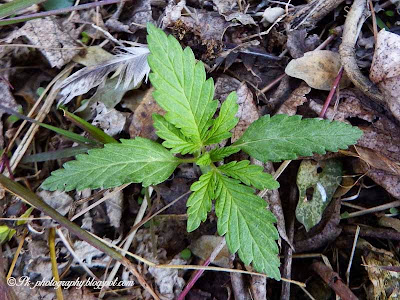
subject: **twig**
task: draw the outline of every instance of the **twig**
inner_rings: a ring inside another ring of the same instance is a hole
[[[366,77],[360,71],[357,64],[355,52],[355,45],[362,25],[367,17],[366,12],[366,0],[355,0],[352,5],[350,10],[346,18],[342,39],[342,42],[339,48],[342,63],[347,75],[354,85],[370,98],[379,104],[387,106],[386,105],[384,97],[377,87]]]
[[[69,243],[67,239],[62,232],[61,229],[57,229],[57,234],[60,238],[66,247],[73,257],[86,272],[92,277],[97,280],[99,280],[98,278],[87,266],[77,255],[74,250]]]
[[[357,243],[358,238],[359,236],[360,228],[358,225],[357,228],[354,239],[352,249],[351,255],[350,257],[348,266],[346,272],[346,276],[347,286],[349,286],[350,274],[351,267],[355,251]]]
[[[361,227],[360,230],[360,236],[363,237],[370,237],[374,238],[383,239],[395,240],[400,241],[400,232],[393,230],[380,228],[368,227]],[[343,226],[343,232],[346,233],[354,235],[357,229],[357,227],[353,225],[345,225],[347,226]]]
[[[198,270],[182,292],[177,299],[178,300],[184,300],[185,297],[190,290],[204,272],[204,270]],[[226,244],[226,241],[224,236],[223,238],[219,245],[216,246],[213,251],[207,259],[203,264],[203,266],[208,266],[211,262],[215,261],[214,260]]]
[[[337,76],[336,77],[332,87],[327,97],[323,107],[319,115],[320,118],[324,118],[326,112],[333,97],[343,75],[344,70],[343,66],[342,66],[339,71]]]
[[[363,210],[352,213],[346,216],[346,219],[349,218],[360,216],[381,211],[400,206],[400,200],[398,200],[378,206]]]
[[[56,229],[53,227],[49,229],[49,246],[50,256],[52,268],[52,272],[55,282],[59,282],[60,280],[58,271],[56,254],[55,249],[55,237]],[[59,284],[56,288],[56,292],[57,300],[63,300],[63,296],[61,287]]]
[[[21,239],[19,243],[18,247],[14,256],[10,267],[6,278],[8,280],[11,276],[18,258],[18,257],[20,253],[25,240],[25,238],[27,234],[27,230],[24,230],[23,235],[22,233]]]
[[[294,214],[297,200],[297,188],[292,185],[290,190],[289,199],[290,210],[289,221],[287,225],[288,234],[288,238],[291,245],[293,244],[294,238],[295,212]],[[285,245],[284,252],[284,260],[283,265],[282,276],[287,278],[291,278],[292,271],[293,249],[290,245]],[[290,292],[291,288],[290,283],[283,281],[281,291],[281,300],[286,300],[290,299]]]
[[[376,46],[377,40],[378,31],[377,29],[377,25],[375,12],[373,4],[371,0],[369,0],[369,5],[372,18],[373,27],[374,41]]]
[[[119,192],[129,185],[130,184],[125,184],[116,188],[111,192],[103,197],[99,200],[87,207],[69,219],[72,221],[73,221],[81,216],[95,207],[99,205],[105,201],[113,197]]]
[[[149,216],[145,218],[140,222],[132,227],[130,231],[127,236],[129,236],[132,232],[137,230],[139,228],[144,224],[151,220],[162,212],[164,211],[175,204],[177,202],[190,193],[192,192],[190,191],[188,191],[177,198],[167,205],[162,208],[158,211],[150,216]],[[127,237],[121,242],[123,243],[126,241]],[[163,216],[165,216],[164,214]]]
[[[134,225],[138,224],[142,219],[148,206],[149,201],[147,196],[146,198],[146,195],[145,197],[140,208],[135,220]],[[123,250],[126,251],[130,248],[131,245],[137,231],[137,229],[129,233],[123,246]],[[107,282],[111,282],[113,280],[121,265],[121,261],[117,261],[114,266],[112,270],[107,278]],[[153,188],[149,187],[149,196],[153,192]],[[104,291],[102,291],[99,296],[99,298],[102,298],[104,294]],[[122,255],[125,256],[125,252],[123,252]],[[107,285],[103,286],[107,288]]]
[[[315,271],[324,281],[327,284],[334,290],[336,294],[342,298],[342,300],[358,300],[358,299],[353,293],[343,282],[339,275],[331,269],[321,262],[315,262],[311,265],[311,269]]]
[[[125,251],[119,247],[89,232],[92,236],[112,248],[116,249],[124,254],[133,258],[151,267],[163,269],[173,269],[196,270],[202,270],[211,271],[226,272],[230,273],[234,272],[243,274],[259,276],[268,277],[268,275],[260,273],[249,271],[233,269],[218,267],[202,266],[194,265],[176,265],[164,264],[158,265],[152,262],[129,251]],[[289,282],[296,285],[305,287],[305,283],[297,281],[284,278],[280,278],[283,281]],[[319,255],[320,258],[323,255]]]
[[[93,8],[100,6],[108,5],[123,2],[125,1],[117,0],[102,0],[104,1],[95,2],[84,4],[79,5],[66,8],[57,9],[49,11],[42,12],[30,14],[12,18],[5,19],[0,21],[0,27],[3,22],[25,21],[27,19],[31,19],[38,18],[55,15],[64,14],[71,12],[76,11]],[[127,1],[131,1],[129,0],[124,0]]]

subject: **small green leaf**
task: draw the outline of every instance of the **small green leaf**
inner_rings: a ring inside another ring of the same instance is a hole
[[[297,185],[299,189],[299,201],[296,210],[296,217],[299,222],[305,226],[306,231],[308,231],[320,222],[323,212],[329,204],[333,196],[341,181],[342,171],[342,166],[340,161],[334,159],[330,159],[319,162],[308,160],[303,160],[299,168],[297,176]]]
[[[251,186],[253,186],[260,190],[267,189],[273,190],[279,188],[279,183],[275,180],[273,178],[271,174],[263,172],[263,167],[254,165],[250,165],[250,163],[247,159],[239,162],[233,161],[217,168],[226,175],[239,180],[245,184]]]
[[[159,144],[150,140],[138,137],[132,140],[123,140],[118,144],[106,144],[104,148],[89,150],[87,155],[83,154],[77,156],[75,161],[71,161],[64,164],[64,169],[54,171],[43,183],[41,187],[47,190],[61,190],[70,191],[74,189],[81,190],[88,188],[107,188],[119,186],[123,184],[132,182],[137,183],[143,183],[144,186],[161,183],[169,177],[181,161],[172,155],[172,153]]]
[[[34,208],[35,207],[31,207],[27,209],[20,217],[21,218],[29,218],[29,217],[31,214]],[[16,223],[17,226],[22,225],[27,223],[27,220],[17,220]]]
[[[165,119],[181,130],[184,135],[189,138],[200,148],[203,144],[208,129],[212,124],[212,120],[217,108],[218,102],[213,100],[214,92],[214,86],[212,78],[206,80],[206,74],[204,66],[202,62],[196,62],[194,55],[191,49],[188,47],[183,51],[178,41],[171,35],[167,36],[161,29],[158,29],[149,22],[147,28],[148,34],[147,38],[150,54],[147,58],[152,71],[149,77],[151,82],[156,90],[153,94],[154,98],[157,102],[166,112]]]
[[[180,254],[181,258],[185,260],[189,260],[191,258],[192,254],[191,250],[187,248],[183,250],[183,252],[182,250]]]
[[[234,128],[237,124],[239,120],[235,116],[238,111],[237,97],[236,92],[231,92],[221,106],[220,110],[219,115],[215,120],[212,127],[209,132],[206,139],[205,144],[208,145],[218,143],[225,139],[229,139],[232,135],[229,131]]]
[[[258,272],[262,272],[275,279],[280,280],[278,249],[276,241],[279,236],[277,230],[274,225],[276,218],[270,211],[266,209],[267,203],[261,198],[255,195],[252,188],[242,185],[237,180],[229,178],[217,172],[216,197],[216,203],[215,208],[218,219],[217,227],[219,235],[226,235],[227,246],[231,253],[238,253],[242,261],[247,265],[251,263]]]
[[[222,148],[217,148],[210,151],[210,157],[213,162],[221,161],[222,159],[240,151],[240,148],[229,146]]]
[[[162,116],[158,114],[153,114],[154,125],[157,134],[160,138],[164,139],[163,146],[167,148],[171,148],[171,152],[175,153],[179,153],[183,154],[192,153],[200,149],[199,147],[184,136],[179,129],[169,122]]]
[[[209,152],[204,153],[198,160],[197,158],[196,164],[200,166],[209,166],[212,162],[212,160],[211,160]]]
[[[0,244],[4,243],[5,242],[9,241],[16,232],[16,230],[8,227],[7,225],[0,225]]]
[[[214,199],[215,195],[214,196],[216,177],[215,172],[211,171],[200,177],[199,181],[192,184],[190,189],[194,192],[190,196],[186,204],[188,208],[187,212],[188,216],[187,227],[187,231],[189,232],[193,231],[199,227],[200,223],[205,221],[207,218],[207,213],[211,210],[212,206],[212,200]]]
[[[291,160],[295,159],[299,156],[311,156],[314,152],[320,154],[324,154],[328,151],[336,152],[340,149],[345,149],[350,145],[355,144],[362,134],[362,130],[342,122],[324,120],[320,119],[304,119],[300,116],[276,115],[272,117],[266,115],[251,124],[240,139],[232,145],[240,148],[251,156],[261,161],[265,162],[269,161],[276,162],[284,160]]]

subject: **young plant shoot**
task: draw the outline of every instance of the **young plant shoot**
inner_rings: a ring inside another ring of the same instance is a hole
[[[247,160],[231,162],[218,166],[214,163],[242,150],[250,156],[263,162],[295,159],[299,156],[310,156],[314,153],[323,154],[327,151],[337,151],[355,143],[362,133],[358,128],[341,122],[334,122],[318,119],[304,119],[300,116],[277,115],[273,116],[265,115],[250,125],[241,138],[232,145],[222,148],[217,146],[211,151],[206,151],[206,146],[216,144],[231,137],[230,131],[236,126],[238,120],[235,116],[238,110],[236,93],[232,92],[222,104],[217,117],[215,117],[219,101],[214,100],[214,84],[212,78],[207,79],[203,63],[196,60],[190,47],[183,49],[174,37],[149,24],[147,40],[150,53],[148,60],[151,69],[150,80],[155,88],[154,99],[167,112],[164,116],[153,114],[154,125],[160,138],[164,140],[162,144],[140,137],[115,143],[107,144],[101,149],[88,150],[88,154],[77,155],[76,160],[65,163],[62,169],[52,172],[51,176],[44,181],[42,188],[48,190],[77,190],[115,187],[127,183],[140,183],[144,186],[156,185],[168,179],[180,163],[195,163],[202,167],[203,175],[191,187],[192,192],[187,202],[187,231],[195,231],[206,219],[214,201],[216,214],[218,218],[217,228],[220,235],[225,237],[230,253],[237,253],[245,264],[252,264],[256,271],[267,274],[271,278],[280,279],[277,239],[278,233],[274,225],[276,218],[267,208],[266,202],[255,194],[255,189],[277,189],[280,185],[270,174],[264,173],[262,167],[250,164]]]

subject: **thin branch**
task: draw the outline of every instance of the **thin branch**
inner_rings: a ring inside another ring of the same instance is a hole
[[[22,21],[26,21],[27,19],[31,20],[32,19],[50,16],[54,15],[65,14],[71,12],[76,11],[93,8],[100,6],[108,5],[113,4],[119,3],[125,1],[117,0],[104,0],[102,1],[94,2],[70,7],[48,11],[30,14],[12,18],[5,19],[0,21],[0,27],[2,25],[1,24],[7,22]],[[129,0],[124,0],[127,1],[131,1]]]

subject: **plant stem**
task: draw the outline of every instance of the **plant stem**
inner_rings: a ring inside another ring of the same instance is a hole
[[[336,77],[333,85],[321,111],[319,116],[320,118],[324,118],[326,112],[338,86],[343,75],[344,70],[343,66],[342,66],[339,71],[337,76]]]
[[[60,280],[58,271],[56,254],[55,249],[55,239],[56,231],[53,227],[49,229],[49,247],[51,263],[52,267],[52,271],[55,282],[59,282]],[[63,300],[63,296],[61,286],[56,287],[56,292],[57,300]]]
[[[180,161],[182,163],[194,163],[198,160],[197,159],[196,157],[191,157],[193,158],[181,158]]]

